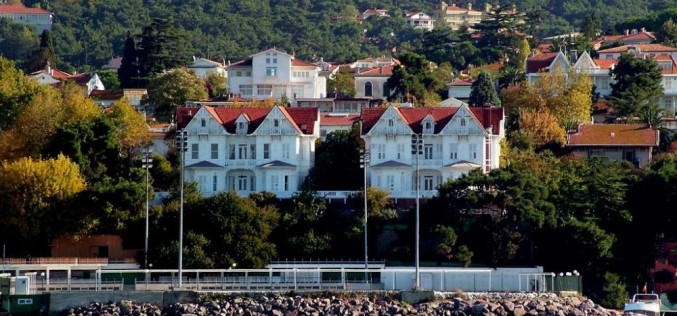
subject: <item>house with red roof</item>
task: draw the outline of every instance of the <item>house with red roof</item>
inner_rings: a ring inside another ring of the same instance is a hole
[[[275,48],[271,48],[252,55],[243,60],[230,64],[227,69],[228,86],[230,92],[245,98],[260,99],[266,99],[273,98],[279,100],[287,99],[294,105],[296,98],[324,98],[326,94],[326,78],[320,75],[321,69],[315,64],[297,59],[293,54],[289,54]]]
[[[346,131],[351,129],[354,124],[358,122],[360,118],[360,114],[340,113],[322,113],[320,119],[320,135],[324,141],[327,134],[337,131],[341,131],[342,130]]]
[[[393,64],[388,66],[380,66],[358,71],[354,76],[355,82],[356,98],[364,98],[385,100],[390,96],[391,92],[387,85],[387,81],[393,73],[394,68]]]
[[[601,156],[613,161],[625,160],[631,162],[636,166],[641,168],[652,160],[652,151],[659,145],[659,131],[649,128],[645,125],[641,124],[580,124],[576,129],[568,134],[566,147],[571,149],[575,155],[586,157]]]
[[[461,100],[468,100],[472,89],[472,85],[475,80],[470,77],[463,78],[455,78],[450,82],[446,84],[448,91],[448,96],[451,98],[455,98]]]
[[[505,137],[503,108],[489,107],[469,107],[464,105],[459,107],[417,108],[396,107],[363,109],[361,114],[362,124],[361,134],[371,155],[368,170],[369,185],[390,191],[390,198],[415,198],[416,183],[419,182],[422,196],[429,198],[435,195],[437,187],[449,179],[456,179],[477,167],[486,172],[499,167],[500,141]],[[417,176],[417,157],[412,151],[412,135],[421,135],[423,142],[422,151],[418,158],[421,173]]]
[[[434,27],[435,20],[429,15],[423,12],[417,12],[407,12],[405,15],[405,20],[408,24],[414,28],[421,29],[427,31],[432,31]]]
[[[626,29],[624,34],[618,35],[603,35],[590,42],[595,50],[599,50],[602,45],[606,43],[621,43],[625,45],[650,44],[656,40],[655,34],[652,32],[648,32],[643,28],[638,31],[637,29],[630,30]]]
[[[235,191],[242,197],[254,192],[269,191],[282,198],[288,198],[298,191],[314,162],[315,141],[320,137],[320,115],[317,108],[288,108],[276,106],[269,108],[235,108],[203,106],[195,108],[187,107],[177,109],[177,130],[186,130],[188,137],[185,164],[187,181],[197,182],[202,193],[208,195],[223,191]]]
[[[390,17],[388,11],[389,10],[373,8],[375,9],[368,9],[363,12],[360,16],[360,19],[365,20],[372,16],[385,17]]]
[[[86,89],[87,95],[91,95],[93,91],[101,90],[105,90],[104,84],[96,73],[88,73],[72,74],[53,68],[48,64],[45,69],[34,72],[27,75],[28,79],[35,80],[41,84],[56,86],[58,86],[66,81],[70,81]]]
[[[476,10],[473,10],[471,2],[466,8],[457,6],[453,2],[448,5],[443,2],[442,13],[443,18],[445,23],[454,30],[459,30],[462,26],[466,26],[470,28],[475,25],[481,22],[484,16],[485,12]]]
[[[21,4],[0,4],[0,18],[6,18],[18,23],[35,26],[38,33],[42,33],[45,29],[51,31],[53,22],[53,14],[45,10],[37,8],[27,7]]]
[[[609,60],[618,59],[622,53],[632,53],[640,57],[653,57],[663,55],[669,55],[677,59],[677,48],[663,45],[661,44],[636,44],[634,45],[625,45],[597,51],[601,59],[605,59]]]

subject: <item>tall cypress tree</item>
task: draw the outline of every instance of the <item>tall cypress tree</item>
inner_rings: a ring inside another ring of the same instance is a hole
[[[26,67],[28,72],[33,72],[45,69],[48,64],[53,68],[56,68],[56,61],[51,34],[48,30],[44,30],[41,35],[40,42],[40,46],[33,53],[29,59]]]
[[[145,86],[152,75],[163,72],[162,71],[177,67],[182,65],[184,56],[182,47],[180,44],[180,39],[173,26],[171,20],[165,19],[154,18],[150,26],[144,27],[139,43],[139,62],[140,84]]]
[[[139,88],[138,78],[139,76],[139,70],[137,58],[138,58],[138,52],[134,38],[128,33],[123,50],[123,55],[120,67],[117,72],[121,88]]]
[[[619,59],[617,64],[610,72],[611,76],[615,79],[615,83],[611,83],[612,93],[606,98],[612,106],[616,115],[620,117],[625,117],[630,120],[648,108],[654,108],[658,107],[659,99],[663,94],[662,79],[662,72],[660,67],[654,59],[650,58],[641,59],[630,53],[623,53]]]
[[[482,71],[479,75],[476,81],[473,82],[472,87],[471,93],[469,97],[469,106],[483,106],[487,105],[496,106],[500,106],[501,103],[491,79],[491,77],[486,71]]]

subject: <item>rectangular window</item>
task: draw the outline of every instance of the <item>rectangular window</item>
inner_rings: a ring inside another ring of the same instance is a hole
[[[255,176],[251,176],[250,179],[250,187],[251,187],[250,191],[256,191],[256,186],[255,182],[256,184],[255,178],[256,180]]]
[[[469,159],[473,160],[477,159],[477,144],[470,144],[469,147]]]
[[[451,143],[450,146],[450,158],[451,160],[455,160],[458,159],[458,144],[456,143]]]
[[[235,158],[235,146],[234,144],[230,144],[229,147],[229,158],[230,160],[234,160]]]
[[[377,152],[377,159],[384,159],[386,158],[385,145],[386,144],[379,144],[376,146]]]
[[[271,60],[270,58],[266,58],[266,64],[270,64]]]
[[[282,145],[282,158],[285,159],[289,159],[290,155],[290,144],[286,143]]]
[[[277,58],[273,58],[273,63],[276,64],[277,64]]]
[[[239,89],[240,93],[244,96],[251,96],[253,92],[253,90],[252,85],[239,85]]]
[[[251,71],[247,71],[246,74],[247,77],[251,77],[252,76],[252,72]]]
[[[242,191],[246,191],[248,186],[247,185],[247,177],[243,175],[239,176],[238,177],[238,190]]]
[[[229,176],[228,179],[228,186],[229,190],[234,191],[235,189],[235,177],[233,176]]]
[[[272,85],[257,85],[257,95],[262,96],[271,96],[272,92]]]
[[[275,175],[274,175],[272,176],[271,177],[271,190],[274,191],[279,191],[279,176]]]
[[[216,192],[217,190],[218,179],[217,175],[213,175],[212,186],[212,192]]]
[[[241,71],[237,71],[236,73],[236,77],[241,77],[242,76],[242,72]]]
[[[191,144],[191,159],[199,159],[199,144]]]
[[[405,148],[405,144],[398,144],[397,147],[397,159],[403,159]]]
[[[289,191],[289,177],[290,176],[286,175],[284,177],[284,191]]]
[[[428,191],[430,190],[434,190],[433,183],[433,177],[431,176],[425,176],[424,179],[424,190]]]
[[[270,159],[270,144],[266,143],[267,144],[263,144],[263,159]]]
[[[424,159],[428,160],[433,159],[433,145],[431,144],[425,144],[424,147]]]
[[[256,159],[256,145],[254,144],[250,144],[250,151],[251,159]]]
[[[266,70],[266,76],[271,77],[277,77],[277,67],[267,67]]]
[[[388,175],[387,177],[386,175],[386,180],[388,188],[390,191],[394,191],[395,189],[395,179],[394,175]]]
[[[239,145],[238,155],[238,159],[247,159],[247,145],[240,144],[242,145]]]
[[[211,159],[218,159],[218,144],[211,144]]]

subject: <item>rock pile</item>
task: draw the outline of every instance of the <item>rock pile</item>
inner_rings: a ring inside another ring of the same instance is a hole
[[[364,316],[381,315],[415,315],[474,316],[618,316],[616,311],[606,309],[588,299],[577,297],[559,297],[555,295],[513,294],[470,294],[459,297],[446,297],[442,294],[429,302],[413,305],[388,297],[377,298],[373,295],[311,297],[307,296],[285,296],[273,294],[250,294],[241,296],[235,295],[225,295],[218,297],[202,298],[203,302],[192,304],[176,304],[163,308],[150,304],[138,304],[128,301],[124,301],[118,304],[111,303],[105,304],[93,303],[86,307],[79,307],[64,311],[63,316],[218,316],[238,315],[295,316],[307,315],[311,316],[334,315]]]

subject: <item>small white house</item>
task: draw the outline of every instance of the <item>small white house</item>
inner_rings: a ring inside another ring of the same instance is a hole
[[[408,24],[415,28],[422,29],[426,31],[432,31],[434,27],[434,19],[428,15],[422,12],[410,12],[406,14],[405,20],[406,20]]]
[[[209,73],[216,73],[225,77],[227,76],[226,66],[225,63],[221,63],[204,58],[197,58],[193,57],[193,63],[186,67],[190,70],[198,77],[202,79],[205,79]]]

